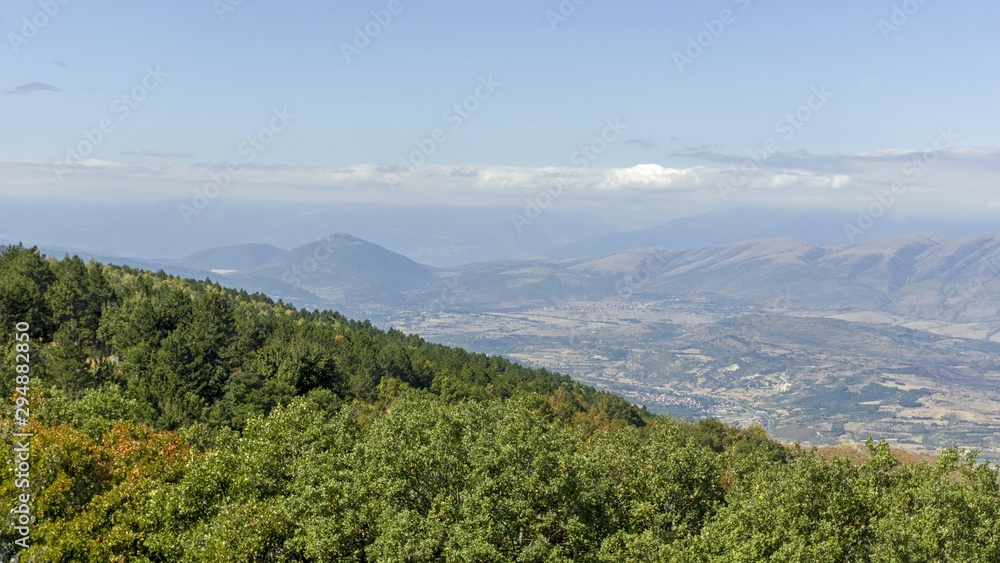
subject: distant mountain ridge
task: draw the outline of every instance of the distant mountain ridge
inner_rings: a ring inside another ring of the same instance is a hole
[[[994,441],[1000,395],[995,386],[1000,369],[1000,233],[953,239],[933,233],[913,233],[854,244],[819,246],[788,237],[748,240],[687,249],[638,248],[592,257],[497,260],[444,269],[431,268],[363,239],[340,233],[284,252],[250,270],[218,273],[256,253],[236,246],[203,253],[207,271],[121,259],[119,263],[214,281],[224,286],[262,292],[301,309],[335,309],[350,318],[371,320],[374,325],[427,336],[443,343],[504,356],[526,364],[573,373],[578,379],[672,411],[680,400],[703,405],[679,416],[702,416],[712,403],[736,420],[749,416],[788,440],[835,443],[844,432],[858,440],[869,433],[936,447],[957,443],[985,449],[1000,460],[1000,448]]]
[[[380,246],[344,233],[338,233],[283,253],[249,271],[250,275],[277,279],[296,287],[304,288],[332,303],[344,304],[351,308],[394,305],[405,299],[404,293],[435,281],[437,277],[430,268]]]
[[[908,234],[853,244],[817,246],[788,237],[740,241],[690,249],[640,248],[583,258],[540,258],[492,261],[445,269],[430,268],[378,245],[344,233],[339,233],[285,252],[269,245],[244,245],[206,250],[164,267],[170,273],[192,277],[211,277],[230,287],[250,286],[263,289],[273,296],[311,307],[332,307],[358,315],[386,320],[402,309],[418,311],[430,307],[463,310],[503,310],[615,298],[654,300],[696,295],[713,296],[721,302],[783,310],[842,312],[872,311],[911,320],[938,320],[956,323],[985,323],[1000,329],[1000,234],[954,239],[931,233]],[[156,263],[123,259],[116,262],[157,270]]]
[[[438,267],[452,267],[471,262],[546,254],[547,249],[621,230],[590,214],[551,208],[518,233],[510,214],[523,210],[523,204],[514,199],[509,207],[485,206],[407,205],[321,205],[277,201],[263,206],[220,197],[189,223],[184,223],[174,202],[165,201],[139,205],[74,202],[9,202],[2,230],[7,238],[29,241],[48,247],[65,244],[106,255],[139,258],[149,261],[177,260],[204,250],[208,246],[231,247],[250,242],[290,249],[337,232],[346,232],[400,253],[416,261]]]
[[[631,216],[602,217],[576,210],[570,203],[551,206],[519,232],[510,217],[525,210],[515,197],[508,206],[427,205],[316,205],[284,201],[261,206],[221,197],[189,223],[178,223],[177,202],[163,201],[140,205],[76,202],[10,202],[4,219],[3,238],[29,241],[40,246],[74,246],[96,254],[172,263],[212,246],[227,247],[259,242],[287,249],[342,231],[395,251],[421,264],[452,268],[475,262],[537,257],[582,258],[646,247],[689,249],[760,238],[792,237],[820,247],[848,243],[843,224],[856,222],[857,212],[850,209],[803,210],[790,207],[744,207],[728,203],[713,211],[665,209],[661,224],[645,228]],[[856,240],[863,241],[916,232],[934,232],[950,238],[963,238],[980,233],[1000,231],[1000,219],[917,215],[906,215],[901,206],[872,225]]]
[[[645,229],[615,233],[577,241],[551,249],[546,255],[561,258],[575,258],[608,254],[636,248],[655,247],[690,249],[756,239],[789,237],[819,246],[833,246],[905,235],[919,231],[932,231],[951,238],[963,238],[982,233],[1000,231],[1000,222],[985,222],[909,221],[887,218],[877,221],[857,239],[849,239],[844,227],[855,222],[857,214],[826,211],[810,212],[774,209],[723,208],[705,214],[676,219]]]
[[[488,308],[504,308],[507,301],[545,306],[569,301],[614,298],[668,299],[692,295],[712,295],[729,303],[817,311],[877,311],[917,319],[939,319],[954,322],[998,322],[1000,307],[1000,235],[994,234],[954,240],[932,234],[910,234],[856,244],[822,247],[787,238],[745,241],[693,249],[632,249],[595,258],[522,260],[477,264],[453,270],[451,293],[457,305],[473,304]]]

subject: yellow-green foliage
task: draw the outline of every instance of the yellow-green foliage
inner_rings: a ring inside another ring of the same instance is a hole
[[[618,398],[572,382],[567,377],[445,347],[328,313],[297,311],[263,297],[225,290],[208,283],[73,261],[45,262],[32,250],[12,248],[0,256],[0,333],[4,358],[11,358],[12,324],[30,318],[32,339],[32,547],[20,553],[22,562],[547,561],[796,561],[809,562],[1000,561],[1000,491],[995,471],[952,449],[930,461],[901,463],[885,444],[869,443],[855,460],[776,445],[760,427],[742,431],[714,421],[687,423],[651,416]],[[19,491],[8,477],[0,483],[0,506],[12,506]],[[0,425],[9,454],[14,445],[9,411]],[[9,520],[0,524],[4,539],[13,534]]]

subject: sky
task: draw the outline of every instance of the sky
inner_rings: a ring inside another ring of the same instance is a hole
[[[179,222],[216,200],[524,206],[553,204],[593,211],[621,227],[635,227],[732,204],[864,207],[893,195],[890,207],[915,213],[1000,213],[996,179],[1000,168],[1000,42],[995,30],[1000,4],[994,1],[884,0],[659,2],[630,0],[526,0],[492,3],[442,0],[317,1],[187,0],[159,3],[62,0],[8,0],[0,10],[0,129],[0,206],[21,200],[174,202]]]

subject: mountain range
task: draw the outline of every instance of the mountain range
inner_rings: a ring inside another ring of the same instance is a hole
[[[792,208],[725,206],[712,211],[664,209],[662,219],[654,225],[627,221],[629,231],[589,213],[575,211],[567,199],[542,211],[519,229],[512,217],[524,213],[524,204],[515,200],[508,206],[309,205],[293,202],[273,202],[266,206],[255,206],[221,197],[194,217],[182,218],[177,201],[152,202],[145,204],[101,204],[72,201],[40,204],[19,200],[6,202],[0,225],[0,239],[24,240],[47,247],[69,244],[103,256],[122,256],[153,262],[174,261],[212,246],[225,247],[254,243],[289,249],[343,231],[433,267],[452,268],[472,263],[543,256],[561,258],[593,257],[631,249],[652,247],[691,249],[747,240],[788,236],[818,246],[831,246],[916,232],[934,232],[950,238],[963,238],[986,232],[1000,232],[1000,221],[939,216],[927,217],[908,216],[898,209],[872,223],[864,232],[849,239],[843,226],[857,222],[858,212],[849,209],[799,210]]]
[[[617,393],[656,411],[691,417],[714,416],[733,423],[759,422],[781,439],[823,443],[863,439],[869,434],[917,449],[959,444],[984,450],[984,456],[1000,460],[1000,444],[991,437],[1000,423],[1000,392],[995,391],[1000,366],[1000,233],[953,238],[931,233],[911,233],[856,243],[821,246],[786,237],[737,241],[692,248],[643,247],[584,257],[543,257],[489,260],[449,268],[427,266],[379,245],[348,234],[338,233],[286,250],[270,244],[245,244],[207,249],[177,260],[124,259],[66,248],[42,248],[48,255],[70,254],[190,278],[211,279],[224,286],[260,292],[305,309],[335,309],[348,316],[476,351],[503,355],[529,365],[561,371],[594,386]]]
[[[178,260],[149,260],[127,259],[71,249],[47,249],[48,254],[75,253],[87,258],[151,269],[191,278],[210,278],[227,286],[263,292],[300,306],[335,308],[382,322],[390,321],[400,309],[507,310],[611,299],[667,300],[696,295],[734,306],[756,306],[764,310],[850,315],[865,314],[870,321],[953,330],[959,324],[967,335],[990,339],[1000,332],[1000,234],[988,234],[953,240],[933,233],[907,234],[853,244],[820,247],[790,238],[772,238],[733,242],[692,249],[638,248],[585,258],[532,258],[488,261],[450,268],[435,268],[418,263],[398,253],[342,232],[287,251],[265,243],[208,249]]]

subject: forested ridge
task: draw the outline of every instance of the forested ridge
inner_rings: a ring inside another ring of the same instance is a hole
[[[444,346],[328,312],[299,311],[261,295],[224,289],[215,284],[67,258],[51,261],[35,250],[14,245],[0,253],[0,347],[5,362],[0,383],[7,470],[0,487],[0,510],[11,511],[28,490],[33,518],[29,549],[16,547],[13,518],[0,522],[0,560],[83,562],[286,561],[776,561],[843,562],[1000,561],[1000,491],[997,472],[954,448],[924,463],[901,463],[887,445],[868,442],[868,454],[861,463],[772,442],[762,429],[738,430],[713,421],[691,423],[653,416],[615,396],[578,384],[566,376]],[[27,342],[30,356],[27,427],[17,427],[13,398],[20,394],[14,368]],[[30,432],[30,486],[20,489],[15,478],[16,431]]]

